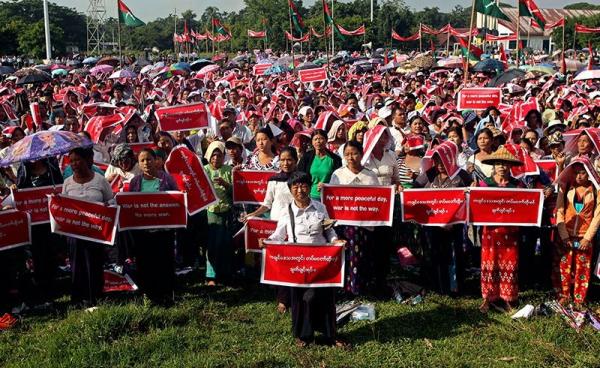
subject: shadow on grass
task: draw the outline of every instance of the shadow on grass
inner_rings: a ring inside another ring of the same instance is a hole
[[[438,305],[429,310],[410,311],[400,314],[382,317],[374,322],[355,329],[347,328],[347,332],[343,333],[353,344],[363,344],[373,340],[382,343],[399,341],[405,339],[417,340],[426,338],[434,340],[452,337],[460,334],[467,329],[475,329],[484,328],[492,322],[487,316],[480,313],[477,309],[462,307],[456,307],[442,304]]]

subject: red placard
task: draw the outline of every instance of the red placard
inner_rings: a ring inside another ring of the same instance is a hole
[[[136,291],[138,287],[131,278],[128,274],[120,274],[116,272],[108,270],[104,270],[104,282],[103,291],[104,293],[111,292]]]
[[[259,218],[249,218],[245,225],[245,246],[246,252],[261,252],[258,242],[259,239],[266,239],[276,230],[277,224],[277,220],[271,220]]]
[[[433,189],[414,189],[404,190],[401,195],[402,221],[413,221],[419,224],[427,226],[439,226],[464,223],[467,221],[467,202],[464,189],[444,188],[437,188]]]
[[[155,229],[178,228],[187,227],[187,198],[186,193],[171,191],[166,192],[143,193],[137,192],[119,192],[116,196],[116,201],[120,208],[120,212],[118,221],[119,231],[138,229]]]
[[[31,240],[31,236],[30,215],[25,212],[14,210],[7,210],[5,211],[0,211],[0,251],[6,250],[25,245],[30,244]]]
[[[209,123],[208,118],[208,109],[205,103],[196,103],[192,104],[178,105],[158,108],[155,113],[161,131],[185,131],[208,127]]]
[[[481,88],[464,88],[459,92],[457,108],[459,110],[465,110],[469,109],[474,110],[484,110],[490,106],[498,106],[501,102],[502,93],[500,88],[487,88],[483,87]]]
[[[60,234],[84,240],[111,245],[114,243],[119,213],[119,208],[115,206],[107,206],[102,203],[83,200],[65,195],[49,195],[48,207],[49,206],[51,230],[54,233]]]
[[[256,76],[261,76],[273,65],[269,63],[266,64],[256,64],[253,68],[253,74]]]
[[[316,68],[312,69],[300,70],[298,72],[300,81],[304,83],[317,82],[323,81],[327,80],[327,72],[325,68]]]
[[[47,195],[52,194],[58,194],[62,192],[62,185],[56,186],[48,186],[33,188],[15,190],[11,190],[12,200],[17,210],[29,213],[31,218],[31,225],[35,225],[47,223],[49,222],[48,204],[48,199]]]
[[[394,203],[395,198],[394,191],[394,186],[368,186],[346,185],[324,185],[321,191],[321,199],[326,208],[330,218],[336,220],[338,224],[343,225],[374,226],[392,226]]]
[[[217,197],[211,182],[208,177],[196,154],[185,147],[180,146],[173,149],[170,154],[165,163],[165,167],[167,171],[175,180],[180,191],[187,193],[187,210],[189,215],[193,215],[199,212],[208,206],[217,202]]]
[[[469,200],[469,222],[475,225],[526,226],[540,226],[543,206],[543,191],[540,189],[519,189],[470,187]]]
[[[344,245],[318,244],[298,244],[267,241],[262,256],[261,283],[276,285],[300,287],[343,287],[344,281]]]
[[[233,186],[233,203],[252,204],[259,204],[263,202],[265,197],[269,178],[273,176],[277,172],[273,171],[249,170],[234,170],[232,174]]]
[[[558,168],[557,164],[555,160],[549,159],[551,160],[534,160],[539,169],[545,172],[548,176],[551,181],[554,182],[558,175]]]

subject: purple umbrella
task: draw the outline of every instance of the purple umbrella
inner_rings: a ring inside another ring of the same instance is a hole
[[[110,79],[131,78],[136,78],[136,73],[128,69],[122,69],[113,73],[109,78]]]
[[[100,65],[98,65],[90,69],[90,74],[94,76],[105,73],[111,73],[113,70],[115,68],[110,65],[104,64]]]
[[[92,143],[89,139],[68,131],[41,131],[31,135],[27,136],[14,144],[8,148],[5,158],[0,162],[0,166],[4,167],[16,162],[29,161],[35,161],[46,158],[59,156],[79,147],[91,147]]]

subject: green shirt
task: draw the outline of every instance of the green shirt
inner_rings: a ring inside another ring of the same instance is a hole
[[[326,154],[324,157],[315,156],[310,168],[310,173],[312,180],[311,190],[310,194],[311,198],[316,199],[320,199],[321,197],[320,193],[318,190],[318,183],[328,183],[330,179],[333,172],[334,162],[330,156]]]
[[[157,192],[159,191],[160,183],[159,179],[151,179],[149,180],[142,178],[141,187],[141,192]]]
[[[233,204],[232,195],[232,166],[224,165],[217,169],[213,169],[210,164],[204,166],[209,179],[212,183],[218,199],[217,203],[208,207],[207,210],[214,213],[222,213],[231,210]],[[218,177],[222,178],[230,185],[226,188],[218,184],[213,180]]]

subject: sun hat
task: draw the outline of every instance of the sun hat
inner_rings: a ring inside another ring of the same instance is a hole
[[[481,160],[482,163],[487,164],[492,164],[492,165],[496,162],[503,162],[507,163],[511,165],[518,166],[522,165],[523,163],[507,150],[504,146],[500,146],[496,151]]]

